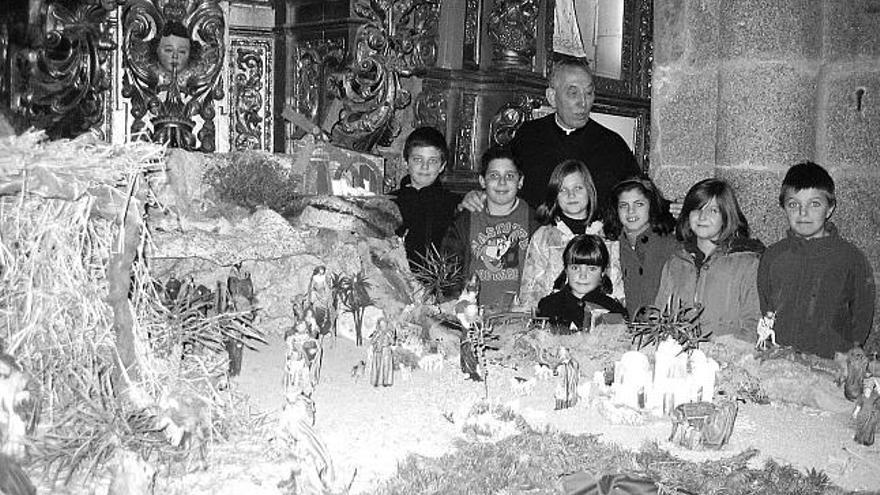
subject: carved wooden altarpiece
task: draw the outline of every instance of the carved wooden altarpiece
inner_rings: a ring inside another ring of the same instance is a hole
[[[316,123],[332,122],[333,141],[361,151],[376,152],[376,146],[387,146],[393,138],[423,124],[436,127],[446,135],[452,151],[444,180],[458,190],[475,186],[478,157],[490,144],[508,142],[522,123],[545,104],[546,77],[553,54],[554,0],[327,0],[286,0],[286,47],[290,51],[286,102]],[[633,135],[629,139],[640,162],[646,168],[651,56],[651,0],[621,0],[624,5],[620,79],[596,78],[597,94],[594,111],[632,120]],[[342,106],[338,119],[329,114],[335,96]],[[411,112],[411,126],[401,129],[403,111]]]
[[[225,19],[218,0],[128,0],[122,12],[123,36],[122,50],[124,74],[122,96],[130,100],[132,121],[129,132],[133,135],[143,134],[153,140],[189,150],[212,151],[216,150],[214,101],[224,98],[222,75],[225,50]],[[172,67],[163,67],[157,56],[158,44],[168,23],[177,23],[183,26],[190,43],[190,59]]]

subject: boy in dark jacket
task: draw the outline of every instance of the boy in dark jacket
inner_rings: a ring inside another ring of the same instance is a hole
[[[400,189],[390,192],[402,215],[403,223],[397,234],[405,238],[405,249],[411,268],[416,269],[414,263],[424,265],[424,258],[434,244],[438,250],[442,240],[454,217],[456,206],[460,200],[459,196],[445,189],[438,179],[445,168],[448,154],[448,149],[444,136],[434,128],[420,127],[411,132],[404,145],[403,157],[410,173],[402,179]]]
[[[775,312],[776,316],[774,329],[778,343],[831,359],[836,351],[845,352],[855,345],[863,345],[872,326],[875,296],[873,271],[865,255],[851,243],[840,237],[834,224],[829,221],[836,206],[834,181],[823,167],[811,162],[804,162],[791,167],[783,180],[779,202],[787,217],[790,228],[787,237],[768,248],[761,259],[758,272],[758,290],[762,313]]]

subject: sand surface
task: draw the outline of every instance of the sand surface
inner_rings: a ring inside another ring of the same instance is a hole
[[[462,436],[461,429],[446,418],[462,408],[466,408],[483,397],[483,385],[466,380],[455,364],[447,361],[441,371],[432,373],[417,370],[409,374],[396,374],[393,387],[374,388],[364,379],[352,379],[351,368],[364,357],[365,350],[344,339],[326,349],[323,375],[315,394],[317,415],[316,430],[329,449],[339,472],[348,473],[356,469],[352,493],[369,493],[381,480],[394,474],[397,463],[411,452],[434,457],[453,450],[453,440]],[[603,440],[636,450],[646,441],[656,441],[662,447],[683,458],[696,461],[734,455],[752,446],[760,451],[756,465],[769,458],[806,470],[814,468],[825,472],[834,483],[851,490],[880,490],[880,445],[865,447],[855,443],[848,415],[783,404],[760,405],[745,404],[741,408],[730,444],[720,451],[693,452],[669,443],[670,421],[662,418],[634,426],[610,424],[593,403],[581,403],[571,409],[554,411],[553,382],[539,381],[528,395],[514,393],[511,376],[531,377],[533,371],[493,367],[489,379],[489,401],[508,404],[520,411],[534,426],[547,425],[566,432],[599,434]],[[242,376],[237,379],[239,390],[248,394],[256,408],[267,412],[267,425],[278,414],[281,403],[281,374],[284,358],[283,344],[274,338],[268,347],[246,356]],[[207,476],[214,481],[204,488],[204,493],[241,493],[231,489],[249,483],[268,493],[277,493],[276,483],[289,475],[290,464],[256,449],[247,456],[254,468],[223,469],[219,485],[217,476]],[[188,493],[201,493],[201,483],[193,483]],[[240,439],[241,448],[248,448],[248,439]]]

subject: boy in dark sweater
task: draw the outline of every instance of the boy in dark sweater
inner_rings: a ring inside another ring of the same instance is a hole
[[[840,237],[834,224],[829,221],[836,205],[834,182],[825,169],[813,162],[804,162],[791,167],[783,180],[779,201],[787,217],[790,229],[786,238],[769,247],[762,256],[758,270],[758,290],[762,313],[775,312],[776,316],[774,330],[778,344],[791,346],[798,350],[830,358],[837,352],[846,352],[855,345],[863,345],[872,327],[875,296],[873,271],[865,255],[851,243]]]
[[[530,236],[537,226],[534,210],[517,195],[523,184],[523,176],[510,149],[505,147],[491,147],[481,156],[481,167],[479,181],[486,194],[486,207],[480,212],[463,211],[456,217],[443,242],[444,252],[454,255],[460,262],[466,279],[476,274],[480,281],[480,304],[492,312],[509,311],[520,285],[520,279]]]
[[[405,238],[405,249],[411,268],[417,270],[413,263],[424,265],[424,258],[434,244],[438,250],[442,240],[454,217],[456,206],[460,200],[459,196],[445,189],[438,179],[445,168],[448,154],[448,149],[444,136],[434,128],[420,127],[411,132],[404,145],[403,157],[410,173],[402,179],[400,189],[390,192],[402,215],[403,223],[397,234]]]

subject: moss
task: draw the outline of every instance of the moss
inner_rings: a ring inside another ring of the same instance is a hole
[[[233,153],[227,165],[208,170],[205,175],[205,181],[212,189],[217,200],[251,209],[263,206],[283,214],[300,194],[302,187],[302,176],[267,156],[254,153]]]
[[[791,467],[768,461],[761,470],[749,468],[747,464],[758,452],[752,449],[726,459],[696,463],[678,459],[654,444],[647,444],[638,452],[629,452],[617,446],[601,443],[594,435],[573,435],[562,433],[543,433],[527,430],[521,434],[493,443],[468,442],[460,444],[458,451],[435,459],[412,455],[400,464],[396,476],[382,485],[376,493],[382,494],[425,493],[508,493],[551,494],[562,493],[560,478],[582,470],[596,476],[623,473],[655,480],[664,494],[773,494],[828,495],[846,492],[830,484],[827,476],[814,470],[805,474]]]

